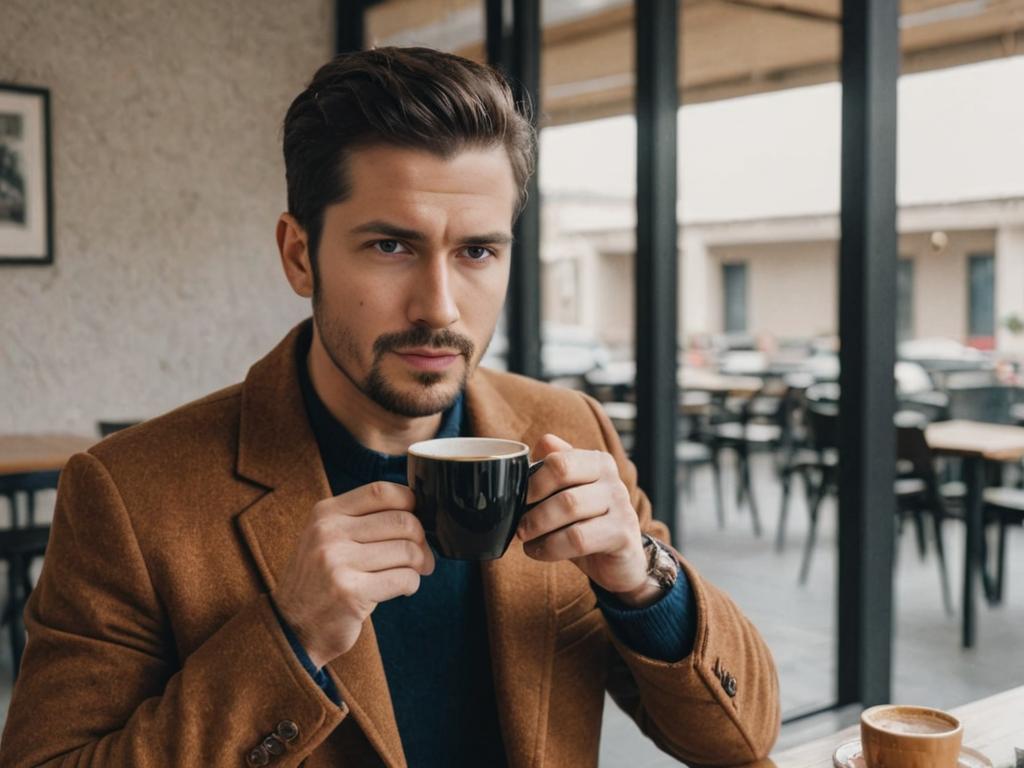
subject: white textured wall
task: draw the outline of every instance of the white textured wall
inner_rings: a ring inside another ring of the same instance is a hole
[[[51,89],[57,258],[53,267],[0,267],[0,432],[60,430],[91,432],[97,419],[146,418],[234,381],[309,309],[287,287],[277,259],[273,226],[286,201],[279,129],[288,104],[331,53],[331,0],[246,0],[158,2],[154,0],[3,0],[0,22],[0,80],[42,86]]]
[[[706,288],[707,308],[712,330],[720,333],[723,323],[721,264],[745,261],[748,265],[748,327],[752,334],[770,334],[780,338],[838,333],[838,242],[809,241],[711,247]],[[949,244],[938,254],[930,246],[930,232],[905,233],[899,236],[899,254],[914,260],[913,309],[913,338],[942,337],[966,341],[968,319],[968,257],[973,253],[996,253],[996,233],[992,230],[948,231]],[[1020,287],[1013,270],[1011,248],[1007,245],[1006,252],[998,256],[1012,263],[1006,275],[997,272],[997,295],[1009,295],[1007,306]],[[997,320],[1012,312],[997,308]]]
[[[995,232],[991,230],[945,231],[949,239],[946,248],[936,253],[930,246],[930,232],[905,234],[900,236],[899,253],[914,260],[913,310],[914,338],[944,337],[966,342],[969,328],[969,283],[968,274],[969,256],[973,254],[995,253]],[[1000,289],[997,282],[996,291],[998,296]],[[1000,319],[997,313],[997,326]]]
[[[747,313],[748,331],[755,335],[766,334],[781,338],[795,338],[835,334],[838,323],[837,295],[838,285],[837,242],[812,241],[771,243],[754,245],[714,246],[708,249],[711,257],[708,267],[707,300],[709,326],[716,332],[721,332],[724,324],[722,265],[728,263],[747,263]]]

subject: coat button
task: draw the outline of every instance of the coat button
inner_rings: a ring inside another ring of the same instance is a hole
[[[293,721],[287,720],[282,720],[276,727],[276,735],[287,742],[291,742],[298,738],[299,732],[299,728]]]
[[[736,679],[730,674],[723,675],[722,684],[727,695],[731,698],[736,696],[738,687]]]
[[[270,759],[269,754],[265,748],[261,745],[248,752],[247,761],[248,765],[256,767],[265,766],[268,764]]]
[[[262,742],[262,746],[270,755],[279,756],[285,752],[284,742],[277,736],[272,734],[266,737]]]

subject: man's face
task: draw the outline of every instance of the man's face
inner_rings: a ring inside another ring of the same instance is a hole
[[[435,414],[449,408],[487,348],[501,310],[509,278],[511,225],[517,195],[511,164],[504,148],[467,149],[446,160],[421,150],[376,146],[358,150],[350,156],[347,169],[352,192],[346,200],[325,209],[313,303],[317,337],[336,368],[365,395],[390,412],[412,418]]]

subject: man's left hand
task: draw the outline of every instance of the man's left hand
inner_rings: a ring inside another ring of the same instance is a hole
[[[554,435],[547,434],[538,442],[535,454],[546,462],[530,481],[527,503],[540,503],[524,515],[517,531],[527,555],[541,561],[571,560],[587,577],[628,605],[638,608],[655,601],[661,592],[657,585],[650,584],[647,575],[647,558],[643,549],[639,521],[612,455],[599,451],[580,450]]]

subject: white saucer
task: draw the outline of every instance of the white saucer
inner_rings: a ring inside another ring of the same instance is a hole
[[[862,755],[861,740],[857,738],[840,745],[833,755],[833,763],[836,768],[866,768],[866,763]],[[958,763],[961,768],[993,768],[992,762],[982,754],[967,747],[962,747]]]

